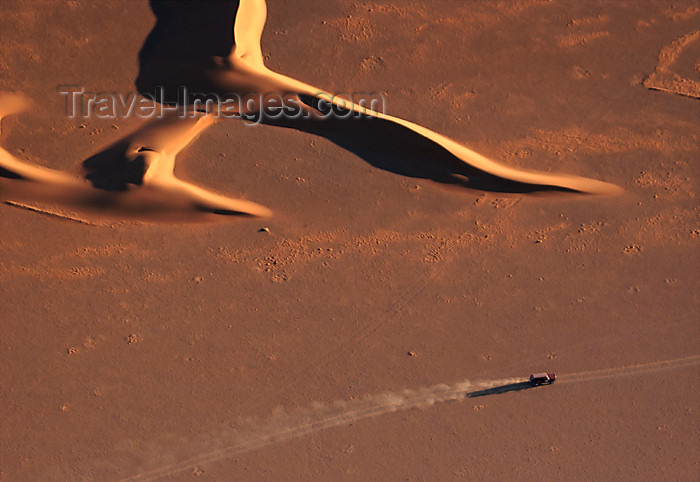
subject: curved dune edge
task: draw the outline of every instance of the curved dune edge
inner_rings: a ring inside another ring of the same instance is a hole
[[[267,13],[264,0],[241,0],[234,30],[236,40],[243,46],[240,51],[254,53],[255,61],[248,61],[245,54],[241,56],[237,55],[240,48],[236,48],[229,59],[234,66],[243,71],[248,70],[277,85],[279,94],[294,92],[330,101],[335,105],[342,108],[350,108],[354,112],[388,121],[408,129],[433,142],[442,147],[469,166],[502,179],[528,185],[549,186],[587,194],[604,195],[614,195],[623,191],[619,186],[602,181],[570,175],[546,173],[517,169],[503,165],[473,151],[453,140],[415,123],[393,116],[377,112],[352,104],[340,104],[333,95],[323,90],[292,78],[274,72],[266,68],[262,62],[262,57],[256,57],[260,51],[260,37]]]
[[[194,127],[177,122],[164,122],[142,129],[126,140],[131,142],[130,154],[143,156],[148,166],[141,186],[131,185],[125,191],[108,191],[97,189],[87,180],[64,172],[35,165],[19,160],[0,146],[0,200],[7,201],[57,205],[97,215],[120,218],[133,218],[135,214],[146,220],[179,221],[202,221],[223,215],[271,216],[271,210],[254,202],[231,198],[177,178],[172,174],[176,154],[189,143],[196,134],[211,123],[211,118],[201,118]],[[19,94],[0,93],[0,124],[5,116],[20,112],[29,106],[28,100]],[[39,207],[32,205],[29,209],[42,211]]]
[[[71,176],[62,172],[25,163],[18,160],[0,147],[0,168],[19,177],[14,179],[3,178],[0,172],[0,200],[9,204],[13,202],[43,203],[53,206],[57,205],[89,214],[111,218],[138,218],[146,220],[177,222],[192,222],[214,220],[213,215],[236,215],[266,217],[272,214],[269,209],[251,201],[236,200],[175,178],[166,181],[154,182],[140,186],[130,186],[127,191],[114,192],[96,189],[84,179]],[[31,206],[36,210],[41,209],[36,206]]]
[[[380,114],[376,117],[388,120],[403,126],[436,143],[470,166],[505,180],[532,185],[552,186],[587,194],[606,195],[612,195],[622,192],[621,188],[611,183],[570,175],[545,173],[515,169],[495,162],[446,137],[414,123],[395,117]]]
[[[174,115],[147,125],[121,142],[128,145],[126,162],[138,159],[146,166],[142,179],[126,181],[122,190],[101,190],[87,180],[55,170],[25,163],[0,147],[0,200],[33,201],[59,204],[109,215],[132,217],[138,215],[148,218],[180,221],[209,214],[269,216],[273,213],[265,207],[253,202],[228,197],[176,178],[174,174],[175,156],[215,120],[212,116],[204,115],[196,119],[182,119]],[[308,95],[363,115],[388,121],[411,131],[445,149],[469,167],[503,180],[537,188],[556,188],[585,194],[612,195],[623,191],[617,186],[606,182],[569,175],[536,172],[505,166],[475,152],[453,140],[415,123],[352,104],[342,104],[329,93],[298,80],[274,72],[265,67],[260,42],[267,15],[265,0],[241,0],[233,29],[236,44],[227,60],[228,65],[219,72],[222,88],[229,92],[237,92],[254,86],[261,93]],[[29,102],[19,94],[0,93],[0,119],[28,108]]]
[[[449,138],[420,125],[401,118],[374,111],[352,103],[341,103],[334,95],[312,86],[268,70],[258,70],[258,73],[284,86],[279,92],[288,92],[293,91],[327,101],[340,108],[349,109],[356,113],[384,120],[399,125],[412,131],[442,147],[469,166],[501,179],[534,186],[549,186],[573,191],[584,194],[601,195],[615,195],[621,193],[623,189],[612,183],[577,176],[562,174],[546,173],[513,168],[496,162],[484,156]]]

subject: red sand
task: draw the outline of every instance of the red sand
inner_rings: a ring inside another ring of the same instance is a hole
[[[226,194],[263,203],[275,213],[271,219],[232,219],[216,224],[154,224],[137,215],[118,221],[83,216],[53,205],[0,205],[1,367],[1,480],[110,480],[168,474],[168,480],[255,480],[538,479],[696,480],[698,473],[698,259],[699,102],[691,95],[698,82],[697,40],[672,49],[697,30],[700,11],[694,2],[455,2],[451,0],[372,2],[270,1],[263,46],[269,68],[336,92],[386,92],[389,112],[424,125],[509,166],[606,180],[625,189],[618,197],[486,193],[390,172],[323,138],[292,130],[230,122],[215,124],[180,155],[175,175]],[[138,71],[137,54],[154,20],[146,2],[44,2],[31,5],[7,0],[0,3],[0,91],[21,91],[34,101],[32,109],[4,121],[0,145],[21,160],[64,172],[139,127],[139,120],[67,120],[57,84],[82,84],[90,91],[132,92]],[[553,386],[468,398],[459,394],[517,381],[538,370],[558,373]]]

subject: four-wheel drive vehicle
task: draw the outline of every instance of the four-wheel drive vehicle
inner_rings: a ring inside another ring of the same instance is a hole
[[[530,376],[529,381],[532,386],[537,386],[555,383],[556,377],[554,373],[536,373],[531,375]]]

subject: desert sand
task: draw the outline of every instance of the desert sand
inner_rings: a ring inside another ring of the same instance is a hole
[[[244,2],[232,34],[237,43],[221,76],[207,77],[208,86],[300,94],[378,92],[387,98],[387,113],[363,112],[371,119],[356,123],[320,122],[251,126],[236,120],[195,119],[151,124],[136,118],[68,118],[59,85],[79,85],[91,92],[131,93],[174,64],[143,60],[157,20],[148,2],[3,2],[0,6],[0,117],[0,154],[2,402],[1,480],[508,480],[556,479],[695,480],[698,476],[698,270],[697,172],[699,167],[700,9],[692,2],[454,1],[327,2],[268,0],[266,25],[261,1]],[[127,190],[105,189],[90,170],[115,149],[129,161],[105,171],[128,184]],[[555,385],[525,389],[526,376],[537,371],[557,372]],[[213,68],[204,62],[186,75]]]

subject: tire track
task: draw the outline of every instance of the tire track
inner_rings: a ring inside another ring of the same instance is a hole
[[[399,392],[390,392],[369,396],[360,400],[336,402],[331,406],[316,405],[311,408],[288,413],[277,414],[267,421],[255,427],[247,433],[240,431],[227,436],[229,445],[217,450],[198,455],[177,463],[142,472],[122,480],[129,481],[150,481],[173,475],[198,466],[219,461],[263,448],[267,446],[335,427],[351,424],[358,421],[404,410],[428,408],[438,403],[465,400],[470,392],[525,382],[527,378],[508,378],[483,381],[473,383],[467,380],[450,385],[446,384],[415,390],[406,390]],[[643,364],[591,371],[580,372],[558,376],[558,384],[579,383],[591,381],[637,376],[669,370],[680,369],[700,365],[700,355]]]
[[[694,366],[700,364],[700,355],[651,363],[615,368],[581,372],[557,376],[559,383],[578,383],[597,380],[618,378],[643,375],[667,370],[678,369]]]

